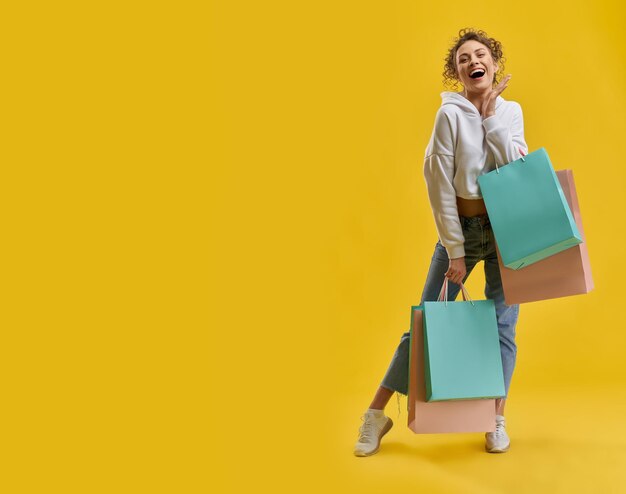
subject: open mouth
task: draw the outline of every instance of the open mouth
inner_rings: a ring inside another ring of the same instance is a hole
[[[469,75],[473,79],[480,79],[484,76],[486,72],[482,69],[477,69]]]

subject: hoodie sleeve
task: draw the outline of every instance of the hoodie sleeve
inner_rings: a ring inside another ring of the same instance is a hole
[[[435,126],[428,146],[426,150],[424,162],[424,176],[426,181],[429,200],[433,213],[436,227],[440,241],[446,249],[450,259],[464,257],[465,253],[464,244],[464,237],[458,213],[456,199],[456,192],[453,184],[454,174],[454,146],[452,129],[449,117],[442,111],[438,111],[435,121]]]
[[[498,114],[485,118],[482,122],[486,133],[486,139],[496,161],[499,166],[507,164],[521,157],[520,148],[523,150],[524,154],[528,154],[528,148],[524,138],[524,134],[523,113],[520,105],[515,102],[515,109],[512,123],[510,127],[504,124]]]

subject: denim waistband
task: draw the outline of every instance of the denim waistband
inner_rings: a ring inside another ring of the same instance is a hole
[[[489,218],[487,214],[482,214],[484,215],[480,215],[469,217],[458,215],[462,225],[466,227],[473,225],[490,226],[490,222]]]

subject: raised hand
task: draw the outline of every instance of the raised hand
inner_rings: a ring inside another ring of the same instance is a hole
[[[507,88],[507,84],[511,77],[511,74],[508,74],[496,87],[492,89],[487,98],[483,103],[481,109],[481,117],[486,118],[495,115],[495,110],[496,100],[499,95]]]

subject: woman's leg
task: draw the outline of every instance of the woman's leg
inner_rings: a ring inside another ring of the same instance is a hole
[[[404,395],[408,395],[408,376],[410,333],[410,329],[401,335],[400,341],[385,375],[382,380],[372,403],[382,410],[395,391]],[[441,243],[437,241],[431,261],[420,304],[429,300],[436,300],[442,285],[445,274],[448,268],[449,262],[446,250]],[[452,293],[455,285],[450,283],[448,293]]]
[[[395,390],[388,389],[380,385],[369,407],[371,409],[383,410],[389,401]]]
[[[504,415],[504,410],[506,401],[505,397],[501,399],[496,399],[496,414],[499,415]]]
[[[485,276],[486,280],[485,291],[485,296],[489,299],[493,299],[495,304],[499,335],[505,385],[505,397],[508,396],[511,381],[516,361],[517,348],[515,340],[516,330],[516,325],[519,313],[519,304],[507,305],[506,306],[504,296],[497,256],[490,256],[485,259]],[[503,412],[504,408],[504,400],[497,400],[496,404],[499,412]],[[504,413],[498,413],[500,416]]]

